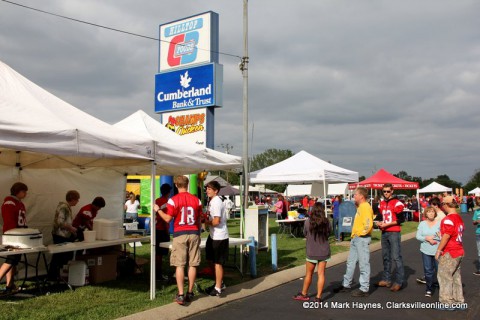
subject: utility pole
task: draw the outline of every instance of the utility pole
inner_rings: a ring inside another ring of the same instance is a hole
[[[244,193],[242,218],[243,220],[245,210],[248,206],[249,175],[248,168],[249,168],[248,161],[249,163],[248,150],[248,65],[249,61],[248,52],[248,0],[243,0],[243,39],[244,53],[239,66],[243,76],[243,157],[243,172],[242,177],[244,180]],[[243,224],[241,221],[240,230],[241,235],[243,238]]]

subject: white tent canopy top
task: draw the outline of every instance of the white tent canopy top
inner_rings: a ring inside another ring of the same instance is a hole
[[[480,187],[478,187],[468,192],[468,194],[471,194],[480,195]]]
[[[251,183],[290,184],[306,184],[314,182],[325,182],[329,183],[346,182],[358,182],[358,172],[353,171],[342,168],[320,159],[302,150],[293,156],[287,159],[266,168],[250,173],[250,179]]]
[[[158,121],[151,117],[142,110],[141,109],[115,124],[114,127],[130,132],[147,139],[153,139],[155,142],[155,150],[154,155],[157,172],[167,175],[194,173],[200,172],[204,170],[229,170],[241,167],[242,161],[240,157],[213,150],[196,144],[169,130]]]
[[[447,187],[440,184],[434,181],[435,182],[433,182],[425,187],[420,189],[418,189],[417,193],[427,193],[446,192],[452,192],[452,188]]]
[[[130,135],[78,109],[53,95],[24,77],[0,61],[0,112],[2,116],[0,120],[0,165],[34,168],[68,168],[77,167],[81,168],[126,165],[135,165],[144,164],[153,159],[153,141],[139,136]]]

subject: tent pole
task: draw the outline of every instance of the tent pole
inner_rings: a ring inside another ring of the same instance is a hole
[[[151,164],[151,206],[150,229],[151,233],[150,238],[151,250],[150,257],[151,261],[150,274],[150,300],[155,300],[156,284],[156,253],[155,246],[156,240],[155,242],[156,224],[156,217],[153,209],[155,202],[155,182],[156,174],[155,165],[155,161],[152,161]]]
[[[418,191],[420,189],[417,189],[417,202],[419,215],[419,224],[422,220],[421,219],[422,211],[422,207],[420,201],[420,196],[419,198],[420,193]]]
[[[324,168],[323,173],[323,187],[325,203],[324,202],[325,211],[327,207],[326,199],[327,199],[326,187],[325,170]],[[312,184],[313,186],[313,183]]]

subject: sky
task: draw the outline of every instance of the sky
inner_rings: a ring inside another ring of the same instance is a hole
[[[249,0],[248,8],[249,155],[259,154],[269,148],[290,149],[295,153],[304,150],[320,158],[368,177],[382,167],[393,174],[405,170],[409,175],[429,179],[446,173],[453,180],[466,183],[480,166],[476,138],[480,132],[480,2],[472,0],[406,0],[400,1],[366,0],[281,1],[277,0]],[[157,119],[161,118],[154,111],[154,81],[158,68],[158,41],[112,31],[59,18],[0,1],[0,60],[35,83],[78,108],[112,125],[140,109]],[[215,112],[215,147],[222,151],[221,144],[232,146],[231,154],[242,155],[243,113],[243,81],[236,56],[243,56],[243,0],[161,0],[100,0],[19,0],[13,2],[76,19],[158,39],[158,25],[212,10],[219,14],[220,62],[224,67],[223,107]]]

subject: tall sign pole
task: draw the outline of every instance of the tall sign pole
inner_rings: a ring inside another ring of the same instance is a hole
[[[249,172],[248,142],[248,65],[249,61],[248,54],[248,0],[243,0],[243,39],[244,53],[240,65],[240,69],[243,75],[243,157],[243,170],[242,179],[244,179],[243,207],[243,211],[248,208]],[[240,233],[243,238],[243,231],[244,217],[242,217],[241,222],[241,228]],[[244,212],[241,213],[244,215]]]

